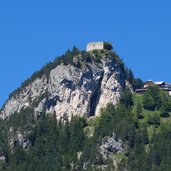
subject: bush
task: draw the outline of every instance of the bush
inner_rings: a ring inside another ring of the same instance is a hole
[[[158,86],[154,85],[156,86],[153,86],[149,87],[147,91],[145,93],[143,99],[143,104],[145,109],[153,111],[153,110],[158,109],[162,106],[162,93],[163,93]]]
[[[112,50],[113,48],[112,44],[108,42],[104,42],[104,49],[108,50]]]
[[[160,125],[160,118],[158,114],[153,114],[155,115],[149,115],[147,121],[148,124],[152,125],[156,125],[156,126]]]
[[[150,94],[145,93],[143,99],[143,107],[148,110],[154,111],[155,109],[155,102],[153,98]]]
[[[127,107],[133,106],[134,103],[133,102],[132,94],[129,90],[125,90],[121,93],[120,102],[120,103],[126,106]]]
[[[170,113],[166,111],[162,111],[160,115],[160,116],[164,118],[168,118],[170,115],[168,114]]]

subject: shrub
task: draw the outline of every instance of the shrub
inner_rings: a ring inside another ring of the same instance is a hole
[[[134,102],[133,104],[132,93],[128,90],[124,90],[121,94],[120,103],[126,106],[126,107],[133,106]]]
[[[164,118],[168,118],[170,115],[168,114],[170,113],[166,111],[162,111],[160,115],[160,116]]]
[[[154,115],[149,115],[147,121],[148,124],[152,125],[156,125],[156,126],[160,125],[160,119],[159,115],[155,113]]]
[[[109,42],[104,42],[104,49],[108,50],[112,50],[113,48],[112,44]]]

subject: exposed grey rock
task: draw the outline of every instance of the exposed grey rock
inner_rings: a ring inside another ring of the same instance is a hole
[[[125,85],[125,76],[120,65],[115,62],[115,61],[104,56],[101,58],[101,62],[97,62],[85,63],[80,68],[72,65],[67,65],[61,64],[52,70],[51,71],[49,77],[42,76],[42,78],[38,78],[27,86],[22,89],[18,94],[9,99],[2,110],[0,114],[0,118],[4,119],[6,118],[15,112],[19,112],[23,108],[31,106],[33,102],[38,99],[40,100],[34,110],[37,117],[44,111],[47,113],[56,113],[57,119],[67,117],[71,118],[71,116],[77,115],[81,116],[85,115],[91,116],[100,114],[100,109],[106,107],[107,103],[111,103],[115,104],[119,101],[121,91]],[[38,98],[44,94],[48,94],[48,96],[41,99]]]
[[[99,153],[104,157],[102,158],[106,159],[110,158],[110,154],[112,154],[112,156],[117,153],[124,152],[124,145],[121,139],[117,138],[114,133],[112,137],[106,137],[102,142],[102,143],[99,148]]]
[[[34,116],[37,118],[39,118],[44,110],[45,108],[46,98],[42,99],[44,100],[41,100],[37,107],[35,107],[34,112]]]
[[[17,139],[22,146],[24,150],[25,149],[26,149],[30,143],[27,137],[22,134],[21,132],[17,132]]]
[[[132,92],[133,94],[134,92],[133,87],[130,83],[130,82],[126,80],[125,82],[126,88]]]
[[[15,132],[14,131],[12,127],[10,127],[10,133],[8,139],[9,144],[12,150],[14,146],[15,141],[16,142],[18,142],[21,146],[22,144],[23,149],[27,149],[27,148],[30,144],[31,143],[28,139],[27,134],[29,133],[22,132],[18,130]]]
[[[99,161],[99,160],[102,161],[103,159],[104,163],[99,165],[95,164],[89,162],[91,161],[85,162],[83,166],[83,167],[85,171],[90,164],[91,164],[91,167],[98,168],[100,170],[104,170],[104,171],[108,170],[108,166],[107,164],[109,161],[110,159],[111,164],[110,168],[112,167],[113,170],[118,170],[118,164],[120,161],[121,160],[117,158],[117,154],[119,153],[123,153],[125,152],[127,147],[126,146],[123,141],[119,138],[113,133],[113,135],[111,136],[107,136],[102,139],[101,144],[100,142],[97,146],[97,148],[99,155],[96,155],[96,160]]]
[[[5,161],[6,159],[7,158],[3,155],[0,155],[0,161]]]
[[[47,87],[46,81],[47,83],[47,78],[43,76],[40,80],[40,78],[37,79],[33,82],[27,86],[22,89],[20,93],[15,96],[14,96],[7,101],[5,105],[0,114],[0,118],[4,119],[8,117],[12,114],[16,112],[18,112],[23,108],[29,107],[34,100],[39,96],[44,93],[47,88],[46,85]]]

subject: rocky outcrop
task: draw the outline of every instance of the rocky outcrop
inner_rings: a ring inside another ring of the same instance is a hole
[[[34,100],[46,91],[47,87],[47,79],[46,77],[42,77],[41,79],[39,78],[35,80],[35,81],[22,89],[20,93],[13,96],[7,101],[5,105],[1,111],[0,116],[3,120],[4,119],[10,116],[10,115],[16,113],[14,112],[19,112],[22,108],[26,108],[30,106]]]
[[[79,67],[70,64],[68,65],[61,64],[57,66],[52,70],[50,72],[49,76],[44,75],[40,78],[35,79],[33,82],[26,86],[17,94],[11,97],[6,103],[3,109],[1,111],[0,116],[3,120],[15,112],[19,112],[22,108],[26,108],[33,105],[33,103],[37,103],[34,107],[35,115],[38,116],[41,112],[45,111],[48,113],[56,113],[57,119],[62,118],[69,117],[76,115],[82,116],[85,115],[91,116],[100,114],[100,109],[106,106],[108,102],[115,104],[117,103],[120,97],[120,93],[125,85],[125,76],[121,67],[117,62],[110,57],[110,58],[103,55],[99,62],[93,60],[90,62],[85,62]]]
[[[99,147],[99,152],[103,157],[105,159],[111,158],[111,155],[113,158],[113,154],[119,153],[123,153],[125,150],[123,141],[115,136],[115,135],[114,133],[112,137],[107,137],[103,139],[102,143]]]
[[[16,131],[15,132],[11,126],[10,128],[9,136],[8,138],[8,142],[10,146],[11,149],[13,149],[13,148],[16,144],[16,143],[20,144],[23,148],[23,149],[27,149],[28,146],[31,145],[31,140],[30,142],[26,134],[30,135],[29,134],[29,133],[22,132],[18,130]]]

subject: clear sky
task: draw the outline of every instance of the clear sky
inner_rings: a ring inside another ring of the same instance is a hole
[[[85,49],[86,43],[93,41],[111,41],[117,54],[123,59],[127,66],[133,70],[136,77],[140,77],[144,80],[151,79],[155,81],[162,81],[171,82],[170,72],[171,58],[171,0],[123,0],[63,0],[33,0],[25,1],[21,0],[9,1],[5,0],[0,2],[0,107],[8,97],[9,93],[15,89],[35,71],[40,69],[43,65],[52,60],[57,56],[61,55],[69,48],[71,49],[74,45],[80,49]]]

